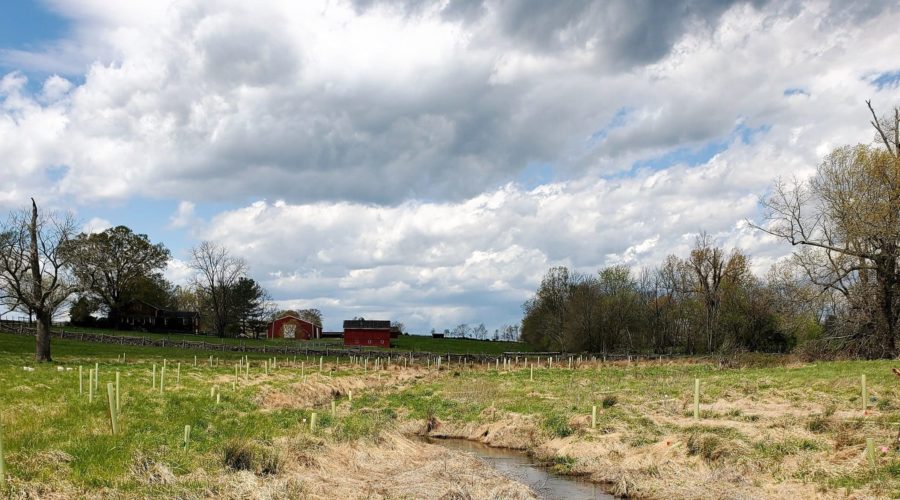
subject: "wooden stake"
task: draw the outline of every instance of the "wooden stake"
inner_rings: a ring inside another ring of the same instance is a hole
[[[699,421],[700,417],[700,379],[695,379],[694,384],[694,419]]]
[[[184,441],[184,448],[187,449],[190,440],[191,426],[189,425],[185,425],[184,432],[183,443]]]
[[[352,401],[353,395],[352,390],[348,390],[348,399],[351,403]]]
[[[161,369],[160,376],[160,393],[164,393],[165,387],[165,375],[166,369],[164,365]]]
[[[156,389],[156,363],[153,363],[152,370],[152,389]]]
[[[533,363],[531,363],[530,368],[530,381],[533,381],[534,366]]]
[[[94,387],[95,391],[99,390],[99,363],[95,363],[94,378]]]
[[[93,369],[91,369],[89,375],[89,390],[88,394],[89,398],[89,403],[92,403],[93,399],[94,388],[93,381]]]
[[[79,394],[83,394],[83,366],[79,365]]]
[[[317,413],[313,412],[310,417],[310,428],[311,432],[316,430],[317,418],[318,417]]]
[[[592,408],[591,423],[591,428],[594,429],[596,428],[597,414],[597,406],[593,404]]]
[[[113,436],[118,433],[118,422],[117,424],[118,413],[116,407],[114,384],[109,382],[107,385],[107,391],[109,410],[109,414],[112,432]]]
[[[331,402],[331,411],[332,417],[336,417],[336,403],[333,399]]]
[[[180,387],[180,370],[181,364],[182,363],[178,362],[176,370],[176,386]]]

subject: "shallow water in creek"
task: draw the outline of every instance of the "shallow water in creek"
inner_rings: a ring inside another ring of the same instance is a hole
[[[427,442],[455,450],[471,453],[483,460],[507,477],[531,487],[541,498],[548,499],[572,500],[593,499],[614,499],[615,497],[605,493],[599,485],[574,477],[561,475],[554,473],[547,467],[535,462],[523,452],[515,450],[490,447],[481,443],[460,439],[438,439],[426,438]]]

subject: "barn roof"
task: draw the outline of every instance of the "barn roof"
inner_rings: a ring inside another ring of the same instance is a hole
[[[352,328],[369,329],[390,329],[391,325],[389,320],[372,320],[359,319],[355,320],[344,320],[343,325],[344,329]]]
[[[315,326],[319,326],[307,319],[291,313],[287,313],[279,316],[273,319],[269,322],[270,324],[283,319],[290,318],[298,320],[309,324]]]

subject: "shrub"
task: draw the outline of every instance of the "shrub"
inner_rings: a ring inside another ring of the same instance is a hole
[[[617,397],[611,394],[603,397],[601,404],[603,409],[609,408],[617,404]]]
[[[224,450],[224,462],[226,466],[234,470],[252,470],[253,464],[253,450],[251,444],[245,440],[234,439],[226,443]]]
[[[709,433],[694,433],[687,439],[687,447],[689,455],[697,455],[709,462],[715,462],[732,454],[733,448],[728,441],[715,434]]]
[[[545,421],[545,426],[550,432],[559,437],[566,437],[572,434],[573,432],[566,419],[559,415],[553,414],[548,417]]]
[[[224,450],[224,464],[232,470],[247,470],[261,475],[276,474],[281,462],[281,455],[273,446],[263,445],[242,439],[234,439],[226,443]]]

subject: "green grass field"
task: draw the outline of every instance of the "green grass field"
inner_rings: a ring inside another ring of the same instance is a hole
[[[66,340],[53,340],[53,363],[35,366],[33,361],[34,339],[0,333],[0,422],[8,475],[28,492],[40,491],[38,485],[51,485],[55,490],[73,494],[113,490],[129,495],[175,494],[140,482],[140,464],[162,463],[177,476],[201,467],[215,471],[223,469],[223,451],[228,443],[252,442],[263,448],[277,437],[309,432],[304,422],[315,408],[261,411],[254,397],[263,378],[272,387],[283,386],[298,380],[299,366],[289,372],[287,368],[279,368],[266,377],[262,365],[265,355],[250,355],[251,377],[239,376],[235,390],[231,386],[239,354],[97,344]],[[120,374],[121,407],[119,435],[112,435],[108,413],[107,384],[114,381],[116,371]],[[151,387],[154,362],[159,382],[164,358],[168,364],[165,393]],[[90,403],[88,370],[99,364],[99,386]],[[326,411],[320,411],[320,429],[329,429],[333,423]],[[185,424],[193,428],[187,450],[182,446]],[[305,362],[307,376],[317,373],[316,359]],[[221,356],[220,366],[208,367],[208,355]],[[218,385],[222,403],[217,405],[209,390]],[[84,390],[79,392],[79,366],[83,369]],[[348,433],[362,435],[352,423]],[[334,377],[348,376],[348,372],[336,371]],[[334,428],[331,433],[341,434],[344,428]],[[180,363],[180,384],[175,378]],[[198,357],[198,367],[193,366],[195,353]],[[282,364],[291,361],[282,357]]]
[[[197,496],[226,495],[215,484],[232,473],[227,459],[237,449],[254,449],[254,460],[247,467],[259,477],[278,476],[280,454],[318,453],[329,443],[373,442],[383,432],[435,420],[446,435],[481,440],[497,446],[525,447],[560,470],[627,487],[633,495],[668,496],[676,485],[699,496],[782,496],[793,490],[797,496],[888,496],[900,490],[900,459],[895,449],[900,403],[900,382],[891,372],[891,361],[858,361],[801,363],[775,356],[741,356],[731,368],[694,362],[583,364],[570,370],[564,361],[549,368],[544,357],[533,368],[513,357],[508,365],[444,363],[440,371],[429,365],[408,371],[398,362],[389,370],[374,372],[374,363],[351,365],[349,358],[327,358],[323,375],[318,373],[318,359],[280,357],[278,368],[264,373],[265,354],[250,355],[251,375],[234,377],[234,366],[241,354],[96,344],[54,339],[53,363],[34,366],[32,338],[0,333],[0,426],[9,480],[1,496]],[[111,435],[105,384],[114,380],[116,370],[121,374],[120,434]],[[88,402],[87,373],[98,362],[101,382],[93,402]],[[168,365],[165,393],[152,386],[152,366],[156,364],[158,378],[164,358]],[[701,419],[693,420],[693,380],[701,379]],[[319,428],[312,433],[307,422],[314,410],[320,415]],[[867,375],[867,403],[864,412],[860,376]],[[876,453],[870,465],[865,440],[873,439]],[[188,448],[183,445],[184,425],[193,427]],[[161,470],[173,477],[165,481],[148,480]],[[78,366],[84,368],[84,391],[79,393]],[[221,356],[221,365],[208,367],[208,355]],[[337,418],[330,417],[330,401],[336,394]],[[598,407],[596,426],[590,426],[591,407]],[[220,405],[209,393],[214,386],[221,392]],[[345,390],[352,387],[356,397],[349,401]]]
[[[501,354],[505,352],[525,352],[531,350],[527,344],[520,342],[499,342],[449,338],[445,339],[437,339],[430,336],[404,335],[392,340],[392,350],[402,351],[431,352],[438,354]],[[330,338],[308,341],[277,339],[250,339],[222,338],[206,335],[197,335],[178,333],[159,333],[132,331],[122,331],[92,328],[72,327],[65,327],[66,332],[100,333],[110,335],[118,335],[177,341],[198,341],[216,344],[239,345],[287,345],[300,347],[307,345],[311,348],[320,348],[325,346],[339,348],[343,347],[342,339]]]

